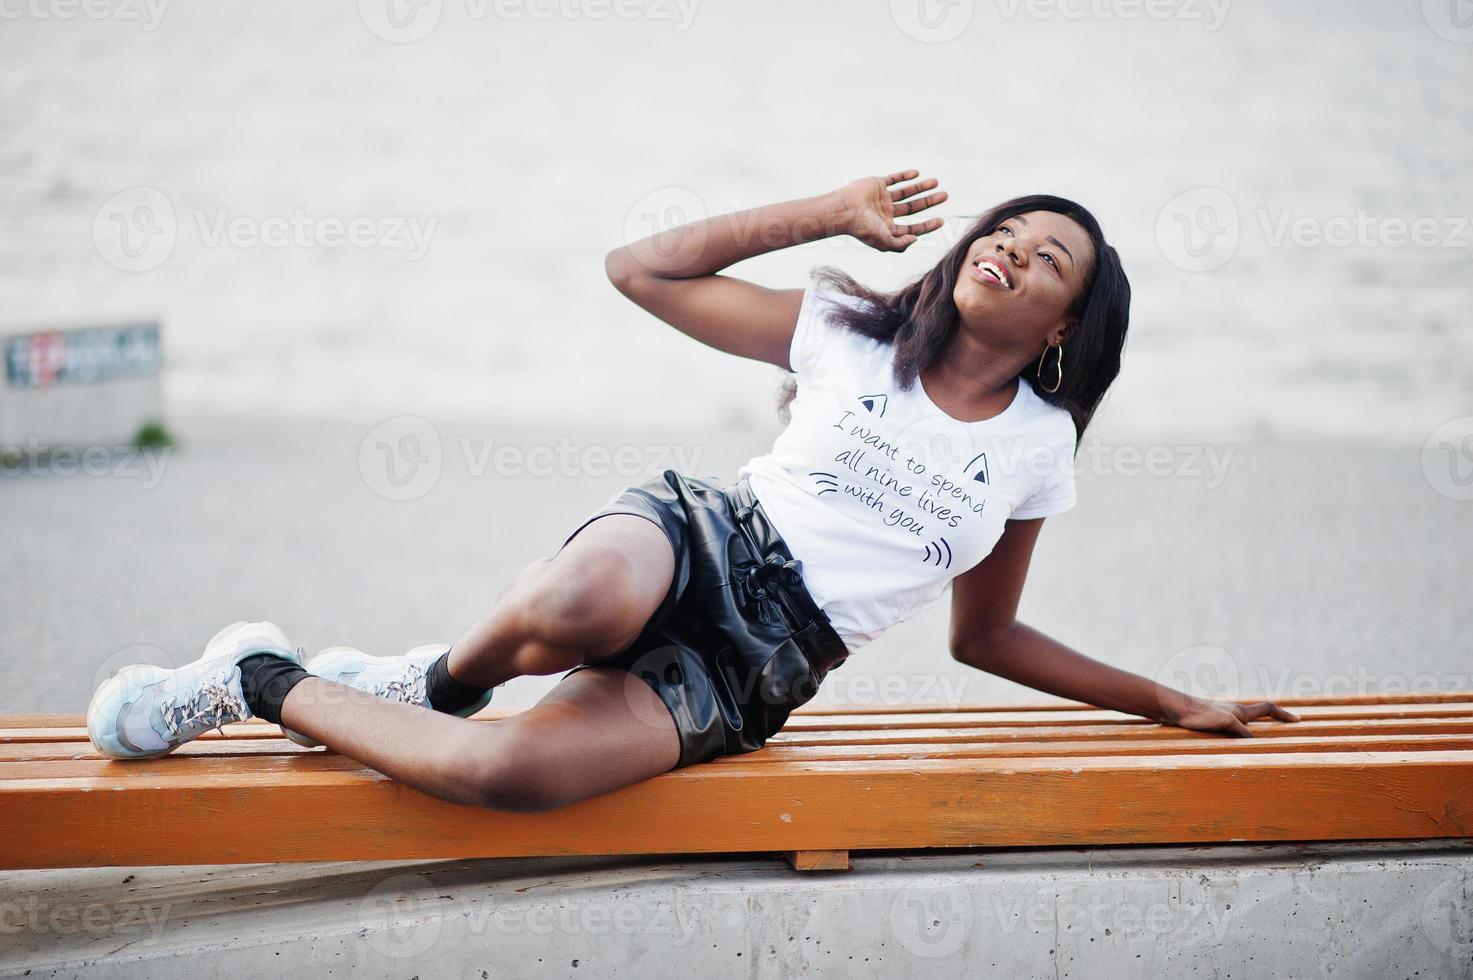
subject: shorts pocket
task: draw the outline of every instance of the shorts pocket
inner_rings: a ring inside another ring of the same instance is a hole
[[[728,645],[721,648],[712,659],[710,670],[713,693],[729,730],[739,735],[744,728],[743,703],[734,693],[732,683],[742,684],[742,678],[734,673],[737,660],[734,647]]]

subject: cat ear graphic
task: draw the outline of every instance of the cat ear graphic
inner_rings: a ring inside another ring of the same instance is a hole
[[[966,471],[971,471],[975,465],[977,469],[973,476],[974,481],[989,485],[988,466],[985,452],[979,454],[970,461],[965,468]]]
[[[887,406],[887,395],[880,393],[880,394],[859,395],[860,404],[869,412],[883,417]]]

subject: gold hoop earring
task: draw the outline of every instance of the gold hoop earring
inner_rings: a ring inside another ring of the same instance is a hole
[[[1061,342],[1059,345],[1047,347],[1041,355],[1037,370],[1040,387],[1048,393],[1057,393],[1062,385],[1063,377],[1062,361],[1063,357],[1063,346]],[[1057,379],[1053,388],[1043,387],[1042,374],[1044,362],[1049,348],[1057,350]]]

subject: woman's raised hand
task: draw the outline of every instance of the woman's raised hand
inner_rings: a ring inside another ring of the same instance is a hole
[[[943,190],[931,192],[938,186],[937,178],[918,179],[919,171],[911,169],[880,177],[861,178],[846,185],[837,192],[843,209],[846,233],[880,251],[904,251],[922,235],[940,228],[944,221],[937,217],[909,224],[898,224],[896,219],[926,210],[947,200],[948,194]]]

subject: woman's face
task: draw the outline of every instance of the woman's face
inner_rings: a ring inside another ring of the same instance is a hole
[[[952,295],[963,324],[995,334],[1000,331],[1006,335],[997,339],[1013,346],[1042,349],[1043,344],[1061,341],[1067,333],[1067,315],[1079,294],[1095,260],[1093,245],[1083,228],[1065,215],[1047,211],[1032,211],[1003,220],[995,231],[976,240],[969,249]]]

